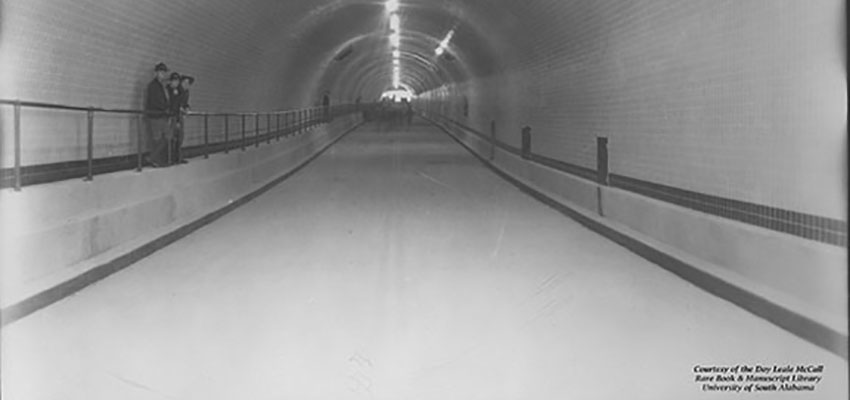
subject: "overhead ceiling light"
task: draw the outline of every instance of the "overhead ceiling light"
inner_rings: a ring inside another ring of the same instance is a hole
[[[437,56],[441,56],[445,51],[448,47],[449,43],[453,37],[455,31],[452,28],[447,34],[436,49],[435,48],[435,53]]]
[[[386,4],[386,8],[387,12],[392,13],[394,13],[398,11],[399,7],[399,1],[397,0],[388,0]]]
[[[400,50],[396,49],[395,48],[392,52],[392,54],[393,58],[398,59],[400,58]]]
[[[396,66],[400,65],[400,60],[398,58],[394,58],[393,61],[393,65]]]
[[[400,45],[400,34],[397,32],[393,32],[390,36],[390,41],[391,45],[395,48],[398,48]]]
[[[390,15],[390,27],[391,31],[398,32],[400,27],[400,18],[398,14],[394,13]]]

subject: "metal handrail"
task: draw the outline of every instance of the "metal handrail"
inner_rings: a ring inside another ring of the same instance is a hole
[[[203,158],[209,158],[209,117],[224,117],[225,125],[225,143],[229,143],[229,116],[241,117],[242,127],[241,149],[245,151],[246,143],[245,117],[254,117],[254,135],[257,148],[260,143],[260,117],[265,116],[267,124],[266,129],[271,133],[271,121],[274,114],[276,122],[276,140],[280,140],[280,115],[284,115],[284,130],[292,129],[299,134],[304,132],[313,125],[326,122],[325,116],[335,116],[337,110],[343,110],[343,114],[357,111],[361,105],[350,103],[331,105],[329,114],[319,112],[324,106],[285,110],[275,110],[264,112],[253,111],[249,112],[208,112],[186,111],[184,115],[190,117],[203,117]],[[14,137],[13,141],[14,153],[14,191],[21,191],[21,109],[25,107],[29,108],[50,109],[86,112],[87,120],[87,172],[84,180],[89,181],[93,180],[94,170],[94,121],[96,113],[127,114],[141,116],[172,116],[174,114],[134,109],[107,108],[90,106],[86,107],[43,102],[4,99],[0,99],[0,105],[14,106]],[[136,171],[142,171],[143,150],[141,133],[139,131],[137,141],[137,160]],[[225,146],[224,153],[228,152],[228,146]],[[268,143],[271,143],[271,134],[268,138]]]

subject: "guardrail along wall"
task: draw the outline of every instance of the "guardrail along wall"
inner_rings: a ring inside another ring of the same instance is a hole
[[[548,4],[548,14],[564,16],[560,28],[544,27],[537,40],[541,53],[499,73],[423,93],[417,105],[499,169],[583,211],[705,264],[704,275],[731,282],[744,292],[778,306],[803,319],[813,319],[846,337],[847,273],[846,99],[843,39],[843,2],[832,0],[817,2],[771,1],[735,2],[653,0],[649,1],[587,3],[596,12],[573,24],[568,2]],[[819,335],[822,331],[804,328],[795,332]],[[526,127],[530,133],[528,143],[522,143]],[[608,27],[604,32],[591,30],[599,26]]]
[[[0,171],[0,187],[14,187],[80,177],[91,180],[95,174],[133,168],[139,171],[144,167],[144,156],[148,148],[143,111],[128,109],[108,109],[0,99],[0,107],[11,120],[11,131],[5,136]],[[317,125],[328,123],[337,117],[360,111],[361,106],[357,104],[340,104],[327,107],[316,107],[291,110],[260,112],[192,112],[184,117],[184,133],[183,154],[187,157],[202,156],[248,146],[256,146],[287,136],[300,134]]]

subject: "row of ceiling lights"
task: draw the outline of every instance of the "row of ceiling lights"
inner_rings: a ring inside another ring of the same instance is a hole
[[[386,10],[389,15],[390,27],[390,34],[389,38],[392,51],[392,88],[401,88],[401,82],[400,43],[401,35],[400,31],[399,0],[387,0],[386,5]],[[449,43],[454,36],[455,30],[451,29],[446,35],[434,52],[438,57],[443,55],[448,48]]]
[[[401,36],[400,29],[400,18],[398,13],[399,7],[399,0],[387,0],[386,9],[389,14],[390,26],[390,43],[392,50],[392,88],[399,88],[401,84],[400,45],[400,40]]]

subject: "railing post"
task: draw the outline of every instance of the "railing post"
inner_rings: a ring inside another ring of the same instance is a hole
[[[137,161],[136,172],[141,172],[143,168],[143,145],[144,137],[143,133],[145,130],[144,126],[146,122],[145,121],[144,114],[139,114],[137,117],[138,126],[137,124]]]
[[[530,159],[531,151],[531,127],[527,126],[522,129],[522,142],[521,155],[523,159]]]
[[[255,116],[255,147],[259,147],[260,141],[260,130],[259,123],[260,115],[261,114],[257,113],[253,116]]]
[[[609,181],[608,149],[608,137],[597,137],[597,179],[599,184],[608,185]]]
[[[225,113],[224,118],[224,140],[225,144],[224,148],[224,152],[226,155],[229,151],[229,115]]]
[[[20,127],[21,123],[21,106],[20,101],[16,101],[14,105],[14,176],[15,181],[14,184],[15,191],[21,191],[21,186],[21,131]]]
[[[272,136],[271,123],[271,114],[267,112],[266,118],[267,126],[267,144],[271,143]]]
[[[87,173],[85,181],[89,181],[93,180],[93,147],[94,115],[94,111],[90,108],[87,112]]]
[[[275,138],[276,136],[276,141],[279,141],[280,139],[281,132],[280,127],[280,113],[278,112],[275,113],[276,123],[276,133]]]
[[[208,119],[209,115],[208,114],[204,114],[204,158],[207,159],[209,158],[209,138],[208,123]],[[180,151],[179,148],[178,151]],[[182,160],[182,155],[181,158]]]
[[[242,138],[241,143],[241,147],[242,151],[246,151],[246,116],[245,114],[241,114],[241,134]]]

